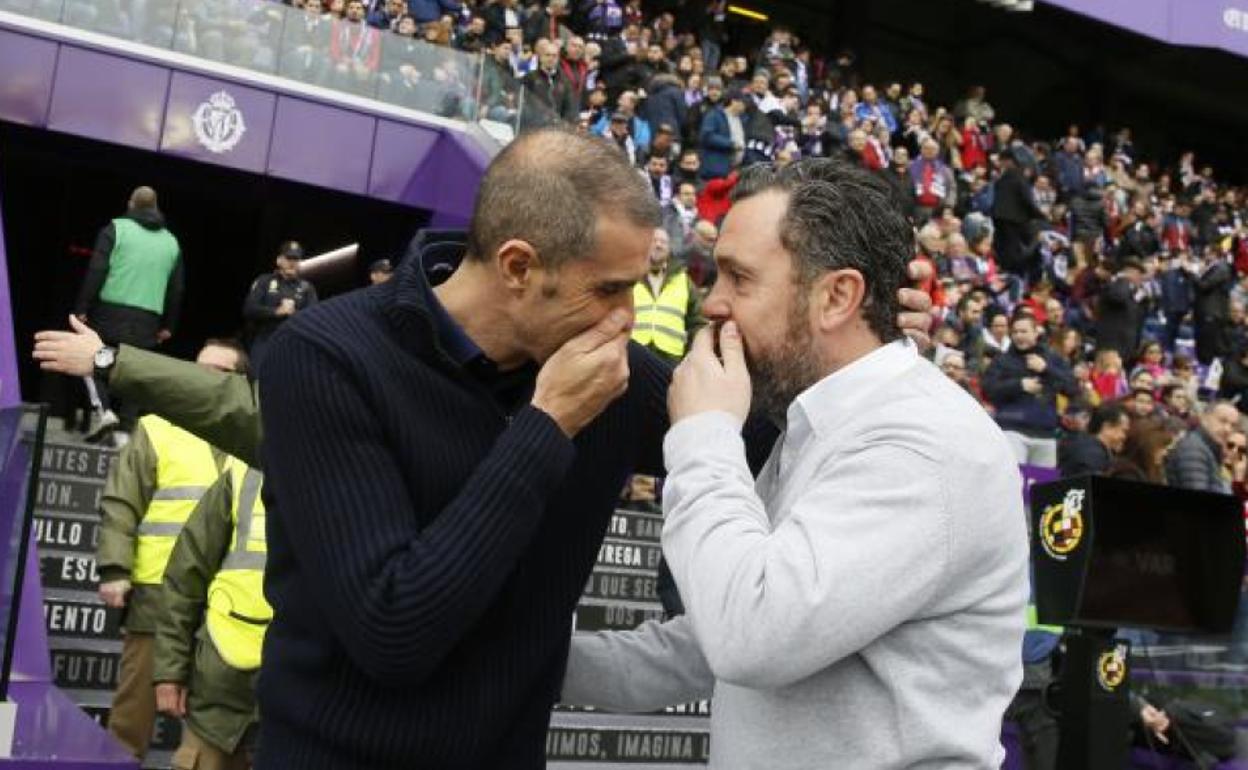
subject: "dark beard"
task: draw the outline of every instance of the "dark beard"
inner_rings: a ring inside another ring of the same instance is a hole
[[[803,294],[799,292],[801,298],[787,319],[784,340],[780,348],[764,357],[747,355],[747,366],[751,375],[753,387],[752,411],[762,414],[778,425],[784,426],[788,408],[799,395],[822,378],[820,365],[812,350],[812,338],[807,317],[808,307]]]

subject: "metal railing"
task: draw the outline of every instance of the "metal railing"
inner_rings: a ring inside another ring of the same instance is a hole
[[[506,125],[512,136],[521,129],[525,90],[513,74],[478,53],[472,53],[267,0],[0,0],[0,9],[160,49],[177,52],[462,122],[489,121]],[[498,139],[500,131],[489,131]]]

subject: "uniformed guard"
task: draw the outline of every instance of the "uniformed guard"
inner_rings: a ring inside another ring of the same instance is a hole
[[[660,228],[655,230],[654,241],[651,248],[648,275],[634,286],[634,306],[635,316],[632,338],[675,365],[682,358],[693,335],[704,322],[701,312],[701,296],[682,265],[671,259],[670,239],[666,231]]]
[[[276,258],[274,271],[260,275],[253,282],[244,303],[242,313],[247,328],[246,339],[254,372],[263,354],[263,349],[270,336],[284,320],[295,313],[315,304],[318,299],[316,291],[310,282],[299,277],[299,265],[304,256],[304,250],[298,242],[292,240],[283,243]]]
[[[171,761],[175,770],[243,770],[249,766],[258,717],[254,693],[264,637],[273,613],[263,594],[263,575],[267,551],[261,472],[232,458],[227,470],[200,501],[180,535],[165,572],[164,589],[165,611],[157,622],[155,679],[158,709],[184,720],[181,745]]]
[[[143,759],[152,736],[156,711],[152,680],[154,635],[160,608],[160,587],[164,571],[178,534],[200,498],[219,477],[229,456],[156,415],[141,417],[132,438],[111,470],[101,500],[102,523],[96,560],[102,580],[98,591],[106,606],[126,609],[122,624],[125,631],[118,686],[115,691],[108,729],[136,758]],[[211,339],[196,358],[199,365],[224,371],[239,371],[245,367],[243,350],[234,342]]]

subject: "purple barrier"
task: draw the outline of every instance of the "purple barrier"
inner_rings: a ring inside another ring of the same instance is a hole
[[[1219,0],[1042,0],[1044,2],[1172,44],[1216,48],[1248,58],[1248,3]]]

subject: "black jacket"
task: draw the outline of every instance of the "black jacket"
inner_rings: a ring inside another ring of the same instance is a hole
[[[1095,437],[1081,431],[1058,444],[1058,462],[1061,478],[1083,475],[1097,475],[1105,473],[1109,470],[1113,459],[1108,447]]]
[[[1045,216],[1036,203],[1031,189],[1021,171],[1016,167],[1012,167],[1003,173],[995,183],[992,213],[993,219],[1018,224],[1026,224],[1034,219],[1041,219]]]
[[[1074,396],[1077,392],[1077,385],[1067,363],[1060,356],[1045,348],[1039,346],[1023,353],[1014,347],[995,357],[985,372],[981,384],[985,396],[996,409],[994,417],[1002,428],[1042,437],[1053,437],[1058,425],[1056,397],[1059,392]],[[1036,374],[1029,370],[1026,363],[1026,356],[1032,353],[1042,356],[1047,364],[1044,373]],[[1022,380],[1028,377],[1039,377],[1044,389],[1038,394],[1029,394],[1023,390]]]
[[[1111,348],[1119,352],[1124,362],[1131,361],[1137,351],[1145,315],[1144,308],[1135,298],[1135,289],[1125,278],[1117,277],[1099,295],[1097,310],[1096,335],[1097,346],[1101,348]]]
[[[526,89],[522,117],[528,126],[541,126],[555,124],[560,121],[575,122],[578,116],[577,103],[573,95],[571,86],[557,68],[554,73],[547,73],[539,68],[526,74],[521,81]]]
[[[1069,203],[1072,222],[1072,232],[1074,239],[1084,241],[1092,241],[1104,233],[1108,220],[1100,192],[1094,188],[1083,191],[1079,196],[1073,198]]]
[[[624,482],[632,471],[661,473],[669,369],[637,344],[629,345],[629,389],[572,440],[548,416],[529,404],[537,367],[498,374],[432,306],[420,259],[405,259],[390,282],[330,299],[281,326],[261,366],[268,536],[265,593],[276,613],[267,633],[257,696],[263,713],[258,770],[336,768],[543,768],[551,706],[557,699],[570,642],[569,623],[593,566]]]

